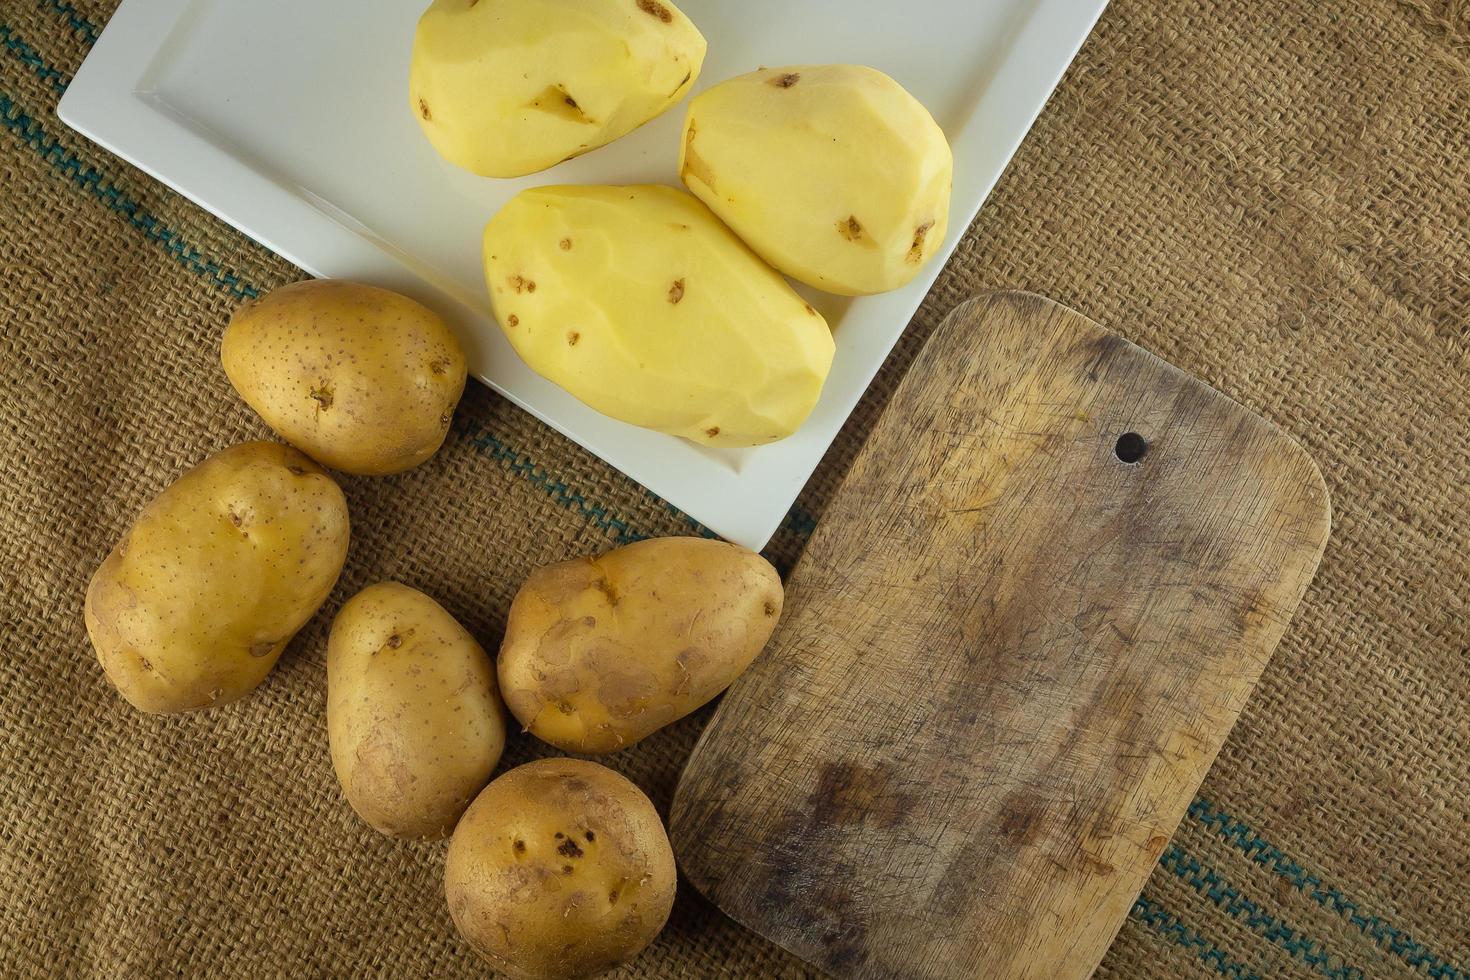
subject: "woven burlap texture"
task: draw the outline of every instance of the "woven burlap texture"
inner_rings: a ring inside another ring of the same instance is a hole
[[[970,293],[996,287],[1033,289],[1083,311],[1279,423],[1311,451],[1331,484],[1336,534],[1296,621],[1102,968],[1104,978],[1467,976],[1470,959],[1470,319],[1470,5],[1461,0],[1115,0],[874,386],[767,553],[787,570],[883,402],[941,316]],[[0,975],[108,977],[486,976],[452,931],[441,894],[442,845],[395,844],[368,831],[341,799],[328,759],[324,719],[324,638],[343,597],[390,577],[428,590],[493,649],[513,590],[533,566],[640,537],[690,531],[682,515],[482,387],[472,384],[445,449],[427,465],[397,479],[344,479],[355,530],[341,585],[256,694],[222,710],[163,720],[134,713],[107,686],[82,629],[85,581],[142,504],[206,453],[267,431],[233,394],[218,365],[219,332],[240,298],[301,277],[295,269],[62,126],[55,103],[112,11],[112,0],[0,0],[0,726],[5,750],[0,792]],[[725,919],[685,886],[667,930],[621,977],[801,977],[801,964]],[[609,760],[665,807],[705,712]],[[524,736],[507,752],[510,765],[547,751]]]

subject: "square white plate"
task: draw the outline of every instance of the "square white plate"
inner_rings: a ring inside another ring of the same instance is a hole
[[[455,322],[469,350],[471,371],[506,396],[721,535],[757,550],[767,542],[891,349],[1095,22],[1105,0],[679,0],[710,42],[698,89],[763,65],[834,62],[865,63],[891,74],[927,105],[954,144],[956,163],[949,236],[941,255],[908,288],[851,301],[802,290],[835,329],[837,355],[820,403],[798,434],[757,449],[715,450],[619,423],[591,410],[523,366],[491,319],[479,256],[482,227],[506,200],[525,187],[551,183],[677,183],[676,160],[684,103],[621,141],[527,179],[497,180],[474,177],[441,161],[419,131],[405,96],[411,38],[425,0],[124,0],[60,103],[61,119],[314,275],[371,282],[413,295]]]

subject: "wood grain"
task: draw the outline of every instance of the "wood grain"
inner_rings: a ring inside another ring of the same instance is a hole
[[[836,496],[789,583],[786,617],[766,654],[728,693],[685,770],[670,820],[680,866],[696,886],[736,920],[839,977],[1068,979],[1090,976],[1112,940],[1271,655],[1315,571],[1330,531],[1330,506],[1321,474],[1299,445],[1250,411],[1074,312],[1033,295],[1001,292],[956,309],[914,364]],[[1119,438],[1140,434],[1149,448],[1137,464],[1119,460]]]

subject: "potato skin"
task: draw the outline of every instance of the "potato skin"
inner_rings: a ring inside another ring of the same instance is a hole
[[[576,559],[540,569],[531,575],[512,602],[498,665],[502,693],[512,714],[535,736],[566,751],[599,754],[623,749],[702,706],[732,683],[760,653],[775,628],[783,603],[782,583],[775,569],[758,554],[725,542],[696,538],[663,538],[636,543],[595,558]]]
[[[219,452],[187,472],[148,504],[92,577],[87,591],[84,616],[89,637],[109,679],[126,700],[144,712],[163,714],[196,710],[237,701],[265,679],[288,642],[324,602],[343,568],[349,541],[349,512],[341,489],[321,468],[295,449],[275,443],[249,442]]]
[[[512,346],[531,368],[599,412],[627,422],[713,446],[750,446],[774,441],[795,432],[816,404],[836,350],[825,320],[690,194],[663,186],[540,187],[517,194],[487,226],[484,240],[487,281],[494,313]]]
[[[725,81],[703,92],[690,103],[681,144],[680,171],[683,182],[762,257],[780,271],[816,288],[848,296],[892,290],[912,280],[943,245],[947,231],[953,168],[952,153],[945,136],[928,111],[893,79],[871,68],[852,65],[803,65],[761,70]]]
[[[439,316],[416,302],[391,291],[344,281],[312,280],[285,286],[238,309],[224,333],[221,351],[222,366],[237,392],[282,438],[327,466],[356,475],[386,475],[413,468],[431,457],[442,444],[467,380],[466,358],[456,336]]]
[[[677,886],[674,854],[654,806],[634,784],[611,770],[588,761],[556,758],[528,763],[499,777],[477,797],[455,830],[445,862],[445,892],[454,925],[472,948],[497,970],[516,980],[574,980],[590,977],[632,959],[648,945],[667,921]]]
[[[345,795],[357,814],[376,830],[390,836],[415,839],[441,839],[451,832],[464,810],[489,781],[505,745],[505,721],[492,662],[480,645],[447,611],[427,595],[394,581],[366,587],[343,606],[332,625],[327,658],[328,692],[327,720],[332,761]]]
[[[436,150],[451,163],[486,177],[514,177],[533,173],[611,142],[656,117],[683,98],[698,78],[707,43],[692,22],[669,0],[495,0],[478,4],[459,0],[436,0],[421,17],[413,44],[409,92],[410,109]]]

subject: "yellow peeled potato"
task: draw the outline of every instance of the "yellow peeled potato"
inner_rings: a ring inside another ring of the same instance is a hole
[[[872,68],[853,65],[806,65],[756,71],[715,85],[690,102],[681,145],[680,171],[684,184],[772,266],[795,279],[828,292],[855,296],[890,290],[908,283],[942,246],[947,230],[954,158],[944,134],[925,107],[890,77]]]
[[[472,948],[500,973],[516,980],[584,980],[632,959],[651,942],[667,921],[678,885],[674,857],[666,832],[651,802],[633,783],[608,768],[586,761],[553,757],[523,765],[497,778],[474,801],[454,832],[445,863],[445,893],[454,926]]]
[[[327,718],[331,758],[345,795],[355,811],[373,828],[392,837],[436,840],[449,834],[471,801],[489,781],[505,746],[505,725],[492,662],[480,645],[445,609],[427,595],[400,583],[385,582],[364,589],[343,606],[333,623],[327,652]]]
[[[436,0],[421,17],[414,40],[410,73],[410,107],[430,141],[445,160],[485,177],[514,177],[533,173],[615,140],[669,109],[691,89],[702,65],[707,43],[695,26],[670,0]]]
[[[85,622],[94,649],[110,681],[130,704],[147,713],[184,712],[227,703],[246,695],[265,679],[289,641],[326,599],[344,565],[349,539],[348,510],[343,492],[321,468],[293,448],[269,442],[251,442],[225,449],[190,470],[148,504],[91,579],[85,602]]]
[[[594,558],[581,558],[542,568],[529,577],[512,602],[497,667],[506,705],[527,730],[558,748],[579,753],[606,753],[627,747],[705,704],[738,678],[762,650],[778,622],[783,602],[783,586],[775,569],[761,556],[733,544],[700,538],[676,537],[639,542]]]
[[[281,437],[319,461],[341,471],[363,475],[386,475],[408,470],[430,458],[442,444],[467,380],[466,360],[457,338],[443,320],[421,304],[388,290],[344,281],[310,280],[285,286],[239,308],[226,329],[220,350],[224,371],[239,394]]]
[[[826,321],[692,196],[664,186],[565,186],[535,188],[518,194],[488,224],[484,238],[486,273],[494,313],[516,352],[536,371],[596,410],[626,422],[714,446],[748,446],[771,442],[795,432],[816,405],[835,350]]]

